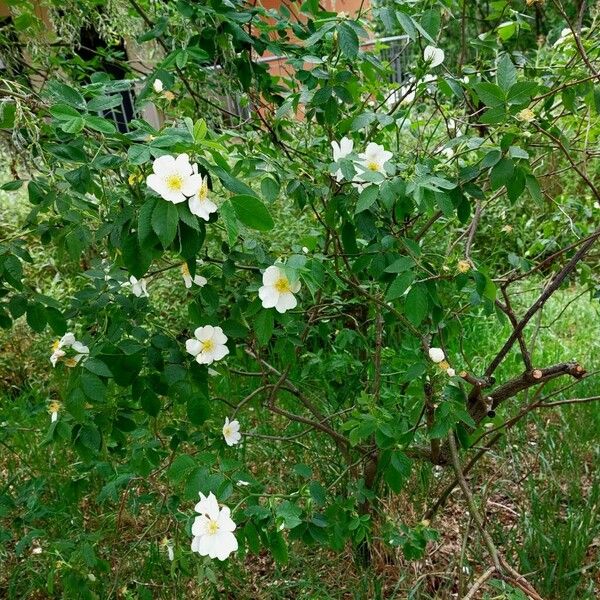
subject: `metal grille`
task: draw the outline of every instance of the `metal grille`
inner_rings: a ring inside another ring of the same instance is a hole
[[[102,110],[97,114],[113,121],[119,132],[126,133],[130,132],[129,123],[138,117],[137,110],[135,104],[135,91],[137,80],[122,80],[120,81],[111,81],[105,92],[107,96],[120,96],[120,101],[118,105],[113,108]]]
[[[409,44],[410,40],[407,36],[395,36],[393,37],[374,39],[360,45],[363,49],[371,47],[378,53],[381,61],[389,64],[391,72],[389,78],[389,82],[400,84],[404,83],[408,78],[409,64],[412,54],[411,49]]]

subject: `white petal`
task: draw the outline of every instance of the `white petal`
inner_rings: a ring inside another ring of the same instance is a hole
[[[297,301],[294,295],[290,292],[285,292],[287,293],[280,294],[278,301],[275,307],[279,313],[283,313],[287,310],[294,309],[297,305]]]
[[[180,191],[172,191],[165,187],[160,194],[163,199],[170,202],[174,204],[178,204],[186,201],[187,197]]]
[[[89,348],[80,342],[79,341],[75,341],[72,345],[72,349],[76,352],[80,354],[89,354]]]
[[[211,553],[213,549],[213,536],[207,535],[203,535],[198,538],[197,551],[201,556],[210,556],[213,558],[216,556],[211,556]]]
[[[210,519],[217,520],[219,516],[220,512],[218,503],[216,497],[211,491],[206,499],[206,514]]]
[[[186,179],[185,179],[182,191],[188,196],[194,196],[200,188],[203,180],[201,175],[188,175]]]
[[[154,160],[153,165],[153,170],[155,174],[159,175],[163,175],[171,171],[175,164],[175,158],[170,155],[164,155]]]
[[[337,162],[341,157],[341,149],[340,145],[335,141],[331,141],[331,145],[333,152],[333,158],[334,162]]]
[[[232,532],[236,529],[236,525],[231,518],[230,511],[229,507],[224,506],[221,510],[217,520],[219,527],[219,531]]]
[[[216,548],[215,557],[222,561],[228,558],[229,555],[238,549],[238,543],[233,533],[227,532],[220,532],[214,536],[216,538],[215,543]]]
[[[199,353],[196,357],[196,361],[199,364],[211,365],[214,360],[214,354],[212,351],[208,351],[204,350]]]
[[[218,326],[214,328],[213,336],[213,340],[218,344],[226,344],[228,340],[227,336],[223,332],[222,328]]]
[[[262,304],[263,308],[272,308],[276,306],[279,300],[280,294],[273,287],[263,286],[258,291]]]
[[[190,275],[186,274],[183,275],[183,276],[185,287],[189,289],[190,288],[192,287],[192,279]]]
[[[340,142],[341,158],[345,157],[353,151],[353,147],[354,141],[346,137],[343,137]]]
[[[205,326],[197,328],[194,333],[196,338],[201,341],[204,342],[209,340],[213,338],[214,332],[214,327],[210,325]]]
[[[443,350],[441,348],[433,347],[429,349],[429,356],[431,360],[435,363],[437,363],[441,362],[445,359],[445,355]]]
[[[212,354],[213,354],[213,360],[216,361],[220,360],[226,356],[228,353],[229,355],[229,350],[227,346],[223,345],[217,345],[214,350]]]
[[[201,493],[202,500],[196,504],[195,509],[196,512],[201,513],[195,519],[192,525],[192,534],[195,536],[200,536],[205,534],[207,525],[209,520],[206,514],[206,498]]]
[[[187,352],[193,356],[197,356],[201,352],[202,348],[202,344],[199,340],[195,339],[188,339],[185,344]]]
[[[280,269],[277,266],[273,265],[268,267],[263,274],[263,284],[266,286],[270,286],[274,285],[277,280],[281,277],[282,273]]]
[[[429,63],[429,66],[433,68],[442,64],[445,58],[445,54],[443,50],[433,46],[429,45],[425,47],[423,56],[425,61]]]
[[[65,346],[72,346],[73,344],[76,340],[74,334],[70,332],[66,332],[62,337],[59,342],[59,348]]]
[[[183,153],[178,155],[174,162],[176,167],[183,175],[190,176],[193,172],[192,166],[189,159],[189,155],[187,153]]]
[[[202,287],[206,285],[208,280],[204,277],[200,275],[196,275],[193,281],[197,286]],[[190,286],[186,286],[191,288],[191,279],[190,281]]]

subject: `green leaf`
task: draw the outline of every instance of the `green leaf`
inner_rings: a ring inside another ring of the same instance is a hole
[[[196,467],[196,463],[192,457],[186,454],[182,454],[176,457],[167,471],[167,476],[170,481],[175,484],[181,483],[191,472]]]
[[[156,417],[160,413],[161,403],[159,397],[151,389],[145,388],[141,395],[140,399],[140,403],[143,410],[152,417]]]
[[[421,283],[416,283],[410,290],[407,295],[405,303],[405,312],[406,316],[413,325],[418,326],[425,318],[428,313],[429,305],[427,287]]]
[[[82,117],[78,117],[67,121],[63,121],[60,126],[63,131],[67,133],[78,133],[84,129],[85,123],[84,119]]]
[[[226,229],[229,245],[233,246],[235,243],[239,234],[239,230],[238,223],[234,207],[228,199],[220,205],[220,216]]]
[[[112,378],[112,374],[110,370],[105,363],[98,359],[93,357],[89,357],[84,363],[84,368],[89,371],[97,375],[104,377]]]
[[[26,312],[26,319],[29,326],[36,332],[40,333],[45,329],[47,322],[46,310],[42,304],[36,302],[28,304]]]
[[[164,201],[158,201],[153,211],[151,220],[152,228],[158,237],[162,244],[163,248],[167,248],[173,241],[177,233],[177,226],[179,221],[179,217],[177,208],[173,203]]]
[[[474,85],[475,91],[482,102],[490,107],[498,107],[504,105],[506,99],[505,94],[501,88],[494,84],[489,82],[482,82]]]
[[[102,437],[100,432],[96,426],[92,424],[84,424],[79,430],[76,441],[85,447],[95,452],[99,452],[102,442]]]
[[[93,401],[100,403],[104,402],[106,394],[106,387],[102,380],[96,375],[90,372],[83,372],[81,378],[81,386],[86,396]]]
[[[116,133],[116,128],[113,122],[107,119],[97,116],[85,116],[85,125],[90,128],[99,132],[107,134],[111,134]]]
[[[273,531],[268,535],[269,548],[277,564],[282,565],[288,563],[288,556],[287,545],[282,535],[279,531]]]
[[[504,53],[497,63],[497,68],[496,79],[499,87],[506,93],[517,81],[517,72],[515,67],[511,60],[509,55]]]
[[[198,393],[197,389],[194,388],[194,393],[189,396],[187,403],[187,415],[191,423],[195,425],[202,425],[210,415],[210,411],[206,397],[202,394]]]
[[[315,481],[311,481],[309,485],[309,490],[311,497],[315,503],[319,506],[323,506],[326,501],[326,493],[325,489],[319,482]]]
[[[413,258],[409,256],[403,256],[394,261],[392,264],[385,268],[385,272],[390,273],[401,273],[410,269],[416,264]]]
[[[80,92],[70,86],[55,80],[53,80],[48,82],[46,90],[50,95],[58,100],[81,110],[86,110],[86,103]]]
[[[510,89],[507,96],[507,100],[510,105],[522,106],[526,106],[537,91],[539,87],[537,83],[528,81],[522,81],[514,84]]]
[[[293,529],[302,523],[302,519],[300,517],[302,510],[296,505],[285,499],[276,509],[276,516],[283,521],[283,525],[288,529]]]
[[[379,187],[376,185],[370,185],[361,192],[358,200],[355,215],[369,208],[375,203],[378,197],[379,193]]]
[[[52,106],[49,110],[50,114],[55,118],[60,121],[72,121],[73,119],[80,118],[81,114],[77,110],[70,106],[65,104],[59,104]]]
[[[260,345],[263,346],[268,342],[272,335],[274,326],[274,315],[272,309],[265,309],[260,312],[254,320],[254,330],[257,339]]]
[[[417,29],[415,25],[414,21],[411,16],[401,11],[397,11],[396,16],[402,28],[412,41],[415,41],[417,38]]]
[[[138,232],[139,242],[143,243],[152,232],[152,215],[155,205],[158,201],[156,197],[150,196],[140,208],[138,216]]]
[[[267,200],[271,202],[275,201],[278,197],[280,192],[280,186],[278,182],[274,179],[270,177],[266,177],[261,180],[261,190],[262,194]]]
[[[220,179],[224,187],[235,194],[252,196],[256,197],[257,195],[255,191],[247,185],[231,175],[221,167],[214,166],[210,168]]]
[[[351,27],[346,23],[342,23],[338,29],[338,39],[341,52],[349,59],[353,59],[357,56],[359,48],[359,41],[358,36],[352,27]]]
[[[230,201],[235,211],[237,218],[246,226],[259,231],[266,231],[271,230],[274,226],[273,220],[266,206],[256,197],[247,195],[238,195],[230,198]]]
[[[151,263],[153,255],[151,250],[146,248],[140,244],[137,233],[131,233],[122,241],[122,256],[123,262],[128,271],[138,279],[143,277]]]
[[[498,189],[504,185],[507,185],[509,181],[513,176],[514,172],[514,165],[513,161],[507,158],[503,158],[491,169],[490,176],[491,188],[494,190]]]
[[[410,286],[414,280],[415,275],[412,271],[408,271],[398,276],[392,283],[389,288],[384,299],[389,302],[396,299],[402,296]]]

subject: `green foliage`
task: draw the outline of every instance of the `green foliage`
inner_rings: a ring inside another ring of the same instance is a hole
[[[103,543],[116,546],[130,519],[140,541],[150,539],[154,555],[175,544],[169,575],[179,595],[193,576],[215,595],[235,576],[229,571],[266,554],[280,570],[295,565],[301,546],[339,552],[350,546],[364,559],[366,547],[400,548],[405,561],[420,561],[440,533],[416,515],[423,508],[409,490],[425,471],[418,458],[449,465],[444,439],[455,434],[467,455],[490,427],[508,428],[516,407],[499,396],[512,384],[525,404],[536,379],[531,370],[575,359],[570,353],[534,363],[526,346],[535,349],[544,303],[519,303],[525,280],[575,284],[595,304],[600,294],[590,242],[597,238],[598,166],[587,159],[596,155],[600,128],[594,71],[600,59],[592,34],[598,15],[584,16],[578,38],[553,36],[573,14],[549,14],[543,26],[549,37],[538,45],[532,35],[532,16],[503,2],[398,2],[377,4],[368,16],[325,12],[317,2],[304,2],[299,20],[288,10],[217,0],[211,3],[131,4],[111,31],[117,39],[135,30],[138,45],[157,58],[136,89],[136,116],[124,125],[111,117],[130,85],[131,69],[114,43],[87,60],[74,56],[68,43],[48,45],[37,66],[52,72],[41,92],[35,90],[22,70],[4,83],[0,124],[24,162],[2,186],[2,194],[27,194],[29,213],[2,233],[0,244],[0,327],[27,326],[37,335],[60,338],[44,357],[47,403],[35,397],[36,433],[46,409],[54,416],[43,435],[34,435],[36,467],[47,453],[56,473],[15,475],[0,494],[1,540],[11,543],[16,558],[46,545],[57,561],[33,587],[52,596],[95,598],[119,595],[119,569],[96,544],[103,535],[85,524],[102,513],[116,535]],[[224,565],[188,550],[199,492],[230,508],[239,550]],[[393,69],[367,41],[374,27],[408,36],[402,83],[386,83]],[[25,7],[13,24],[14,34],[35,39],[40,19]],[[531,549],[541,543],[530,529],[519,557],[527,573],[538,568]],[[114,3],[75,3],[88,26]],[[386,501],[401,494],[412,506],[400,520],[386,512]],[[241,421],[242,445],[232,445],[222,429],[225,417]],[[446,61],[433,68],[423,56],[425,45],[445,49]],[[287,73],[277,77],[258,56],[279,55]],[[141,111],[150,101],[161,110],[162,126],[152,126]],[[28,443],[14,412],[5,421],[23,449]],[[572,594],[580,583],[565,556],[560,565]],[[21,566],[15,568],[6,597],[22,595]],[[237,115],[221,101],[225,92],[247,110]],[[54,282],[37,262],[51,254]],[[141,569],[148,578],[161,559],[151,556]],[[442,348],[447,361],[430,360],[429,348]],[[64,532],[55,525],[71,512],[77,513]],[[580,522],[593,529],[598,523],[589,513]],[[122,595],[148,596],[140,585]],[[484,345],[480,325],[493,333]]]

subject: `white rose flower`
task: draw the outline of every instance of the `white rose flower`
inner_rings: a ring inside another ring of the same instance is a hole
[[[207,284],[207,279],[199,274],[196,274],[193,279],[192,279],[187,263],[183,263],[181,267],[181,271],[184,281],[186,288],[191,288],[193,284],[202,287]]]
[[[89,357],[89,348],[77,340],[76,339],[73,333],[69,332],[64,335],[59,340],[55,341],[52,347],[52,353],[49,360],[54,368],[59,360],[66,356],[65,348],[72,348],[76,353],[74,357],[65,360],[65,364],[70,367],[74,367],[83,359]]]
[[[195,338],[186,340],[186,351],[194,357],[199,364],[210,364],[223,358],[230,352],[226,345],[228,339],[221,327],[206,325],[207,326],[197,328],[194,333]]]
[[[208,556],[212,559],[216,558],[222,561],[238,549],[238,543],[233,533],[237,527],[230,516],[230,509],[224,505],[220,510],[215,495],[211,492],[207,498],[200,492],[200,500],[194,509],[201,515],[196,517],[192,526],[192,538],[191,550],[202,556]]]
[[[123,285],[131,285],[131,289],[133,294],[137,297],[148,297],[147,286],[147,281],[144,277],[139,280],[134,276],[132,275],[129,280],[129,282]]]
[[[226,417],[225,422],[222,429],[223,436],[228,446],[232,446],[238,444],[241,439],[241,435],[239,431],[240,425],[238,421],[234,420],[230,422],[228,417]]]
[[[438,66],[443,63],[445,58],[445,54],[443,50],[434,46],[429,45],[425,47],[423,56],[424,60],[428,63],[431,68]]]
[[[154,80],[153,84],[153,88],[156,93],[160,93],[164,90],[163,82],[159,79],[158,78]]]
[[[193,168],[194,180],[197,184],[193,191],[193,195],[188,199],[188,205],[191,212],[206,221],[208,221],[211,214],[217,211],[217,205],[208,198],[208,176],[202,177],[202,175],[198,174],[198,166],[194,163]]]
[[[363,169],[363,171],[368,171],[377,172],[385,175],[384,164],[392,158],[393,154],[392,152],[388,151],[381,145],[372,142],[367,145],[365,152],[358,155],[360,160],[359,167]]]
[[[429,349],[429,356],[431,360],[435,363],[439,363],[443,361],[445,357],[444,351],[440,348],[433,347]]]
[[[193,173],[192,165],[190,164],[188,155],[184,153],[175,157],[168,155],[162,156],[156,159],[153,163],[153,169],[154,173],[148,176],[146,180],[147,185],[164,199],[175,204],[186,201],[188,196],[193,196],[200,187],[201,181],[201,176]]]
[[[294,295],[300,290],[300,282],[296,281],[292,283],[282,269],[275,265],[267,268],[263,275],[263,285],[259,288],[258,293],[264,308],[275,308],[279,313],[283,313],[297,306],[297,301]]]
[[[340,142],[332,141],[331,144],[333,151],[333,159],[336,163],[350,154],[353,150],[353,140],[346,137],[343,137]],[[338,169],[335,174],[336,179],[339,183],[343,178],[343,175],[341,169]]]

